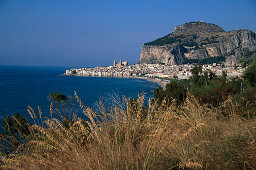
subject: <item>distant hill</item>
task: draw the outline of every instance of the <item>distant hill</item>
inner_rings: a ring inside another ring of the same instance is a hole
[[[214,24],[213,24],[200,21],[196,22],[192,22],[183,24],[175,27],[174,31],[172,33],[151,42],[145,43],[141,51],[141,55],[139,63],[162,63],[168,65],[191,63],[203,63],[224,62],[227,64],[232,65],[237,64],[242,56],[248,56],[255,52],[256,52],[256,35],[253,31],[241,29],[232,31],[226,32],[219,26]]]

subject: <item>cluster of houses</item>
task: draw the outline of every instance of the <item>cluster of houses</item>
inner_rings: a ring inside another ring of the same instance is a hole
[[[113,66],[103,67],[88,68],[70,69],[66,71],[65,75],[72,76],[81,76],[104,77],[123,77],[146,78],[151,78],[170,79],[174,78],[181,79],[188,79],[192,75],[191,70],[196,64],[175,65],[167,66],[169,65],[155,64],[140,64],[128,65],[127,61],[122,62],[121,59],[119,63],[117,63],[114,60]],[[210,70],[217,75],[222,75],[223,71],[225,71],[228,77],[240,76],[244,70],[241,66],[236,66],[224,67],[223,65],[214,63],[215,64],[208,64],[202,66],[203,71]]]

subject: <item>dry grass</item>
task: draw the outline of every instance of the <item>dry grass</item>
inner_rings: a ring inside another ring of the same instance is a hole
[[[137,100],[137,105],[131,105],[125,98],[122,104],[113,104],[112,108],[107,112],[104,105],[100,102],[100,111],[96,112],[89,108],[84,106],[76,94],[76,98],[83,112],[90,120],[85,124],[78,118],[74,118],[74,123],[67,129],[58,119],[50,118],[42,124],[35,122],[36,124],[31,127],[33,130],[33,138],[27,144],[20,146],[16,154],[4,159],[1,168],[6,169],[173,169],[185,168],[194,169],[256,169],[256,120],[239,118],[240,113],[236,113],[236,106],[229,101],[223,105],[222,109],[217,109],[199,105],[197,101],[191,96],[187,98],[187,100],[183,106],[177,107],[175,104],[169,107],[164,104],[160,108],[153,104],[146,118],[143,115],[143,105],[144,99],[141,95]],[[224,111],[228,116],[222,117]],[[31,111],[31,115],[35,118],[35,114]]]

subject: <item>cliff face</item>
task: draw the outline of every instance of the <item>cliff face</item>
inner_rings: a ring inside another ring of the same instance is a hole
[[[230,64],[233,65],[238,63],[240,58],[243,56],[256,52],[256,34],[249,30],[238,30],[226,32],[220,27],[214,24],[205,23],[200,21],[198,22],[194,22],[188,23],[175,27],[174,31],[170,34],[149,43],[145,43],[141,51],[141,55],[139,63],[162,63],[168,65],[180,64],[194,62],[202,60],[207,60],[211,59],[212,61],[225,60],[226,64]]]

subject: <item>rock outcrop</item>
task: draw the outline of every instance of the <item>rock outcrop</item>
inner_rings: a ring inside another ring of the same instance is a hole
[[[173,33],[167,35],[154,41],[144,44],[141,51],[141,55],[139,63],[162,63],[168,65],[182,64],[187,63],[191,63],[200,61],[211,62],[224,62],[231,65],[237,64],[242,56],[246,56],[256,52],[256,35],[253,31],[240,29],[240,30],[225,32],[220,26],[213,24],[203,22],[199,21],[200,22],[192,22],[181,25],[175,27]]]

